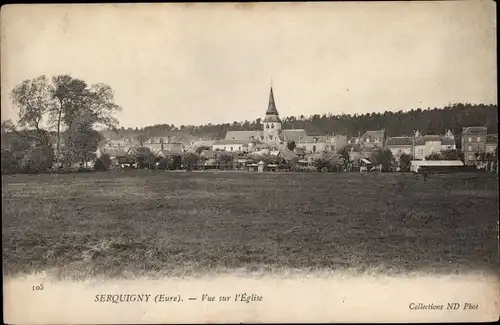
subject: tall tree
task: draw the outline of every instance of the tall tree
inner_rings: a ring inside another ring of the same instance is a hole
[[[74,118],[79,115],[79,110],[85,105],[84,103],[88,93],[86,82],[80,79],[76,79],[68,75],[60,75],[52,78],[53,85],[51,87],[51,93],[55,103],[52,107],[50,113],[50,121],[56,128],[57,135],[56,146],[56,160],[59,162],[61,145],[61,132],[63,125],[70,126]]]
[[[350,162],[350,155],[348,149],[345,147],[341,149],[338,152],[340,156],[340,160],[341,160],[344,166],[344,167],[348,167],[348,166]]]
[[[187,170],[189,170],[189,171],[194,169],[199,160],[199,156],[194,153],[189,153],[184,156],[184,165]]]
[[[18,132],[13,122],[7,122],[3,123],[2,127],[26,137],[36,141],[40,145],[49,146],[50,142],[50,137],[48,132],[42,126],[43,118],[49,111],[52,105],[48,80],[44,75],[31,80],[25,80],[18,85],[14,87],[11,93],[11,98],[14,106],[18,108],[18,126],[22,128],[22,132]]]
[[[115,114],[123,109],[114,102],[114,96],[112,88],[108,85],[102,83],[91,85],[91,87],[86,98],[87,102],[85,108],[92,117],[93,118],[93,122],[113,129],[117,128],[119,124]]]
[[[394,165],[395,161],[394,157],[391,151],[387,149],[380,149],[374,151],[371,156],[371,159],[375,166],[376,165],[381,165],[383,170],[387,171],[391,169]]]
[[[147,167],[148,168],[152,168],[152,167],[155,162],[155,157],[154,155],[149,148],[145,147],[141,147],[136,149],[135,159],[139,168],[143,168]]]
[[[114,102],[114,97],[112,88],[108,85],[100,83],[88,87],[87,83],[83,80],[71,77],[70,75],[61,75],[53,78],[53,84],[51,90],[52,96],[54,100],[54,104],[51,110],[50,115],[52,123],[56,126],[57,132],[57,151],[59,156],[60,150],[61,130],[64,125],[68,129],[72,128],[74,123],[81,123],[83,118],[85,121],[85,125],[79,129],[88,131],[96,125],[102,125],[115,130],[118,126],[118,121],[115,115],[122,108]]]
[[[69,157],[73,157],[85,164],[92,158],[97,149],[99,143],[102,139],[101,134],[92,128],[93,118],[87,113],[76,117],[70,126],[66,133],[66,152]]]

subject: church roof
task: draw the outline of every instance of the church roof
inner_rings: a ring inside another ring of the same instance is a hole
[[[257,138],[259,135],[259,131],[227,131],[226,135],[225,140],[252,140],[251,136],[252,137]]]
[[[267,112],[266,110],[266,115],[274,115],[278,116],[279,114],[276,108],[272,87],[271,86],[270,93],[268,107]]]
[[[305,130],[303,129],[286,129],[282,130],[285,140],[289,141],[293,141],[295,142],[299,141],[302,137],[307,136],[307,134]]]
[[[236,140],[228,139],[222,139],[224,140],[219,140],[214,142],[213,145],[225,145],[236,144],[240,144],[247,145],[250,141],[250,139],[234,139]]]

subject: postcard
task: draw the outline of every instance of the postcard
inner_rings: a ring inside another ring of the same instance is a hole
[[[498,117],[495,1],[461,1],[250,3],[70,4],[7,5],[1,8],[1,140],[4,322],[8,324],[58,324],[430,322],[478,322],[498,320],[500,312],[498,192]]]

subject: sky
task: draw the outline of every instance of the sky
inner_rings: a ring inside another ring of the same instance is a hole
[[[9,92],[22,81],[42,75],[53,76],[65,73],[83,79],[90,84],[104,82],[115,90],[115,102],[124,108],[117,116],[122,127],[140,127],[158,124],[193,125],[261,119],[266,112],[271,82],[273,87],[277,108],[281,116],[379,112],[443,106],[458,102],[481,103],[497,103],[495,2],[475,1],[290,3],[204,4],[11,5],[1,7],[1,119],[16,119],[17,111],[9,99]]]

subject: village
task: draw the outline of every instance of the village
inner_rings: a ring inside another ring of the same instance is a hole
[[[5,324],[276,323],[466,321],[498,320],[500,301],[499,261],[498,92],[495,1],[420,1],[286,3],[191,3],[87,5],[12,5],[2,7],[2,104],[0,139],[2,186],[2,231]]]
[[[456,135],[449,130],[443,134],[422,134],[417,130],[413,130],[413,136],[387,137],[384,129],[367,131],[359,136],[351,137],[339,134],[321,135],[310,135],[303,129],[283,129],[271,87],[268,105],[262,124],[262,131],[228,131],[224,139],[204,139],[169,134],[152,137],[143,141],[136,138],[106,138],[96,151],[96,159],[107,156],[109,167],[113,169],[128,168],[139,168],[205,170],[234,170],[255,172],[274,171],[388,171],[457,170],[480,170],[497,171],[497,134],[489,134],[485,126],[474,126],[464,127],[460,136],[460,151],[457,145]],[[86,168],[94,168],[95,160],[85,163]]]

